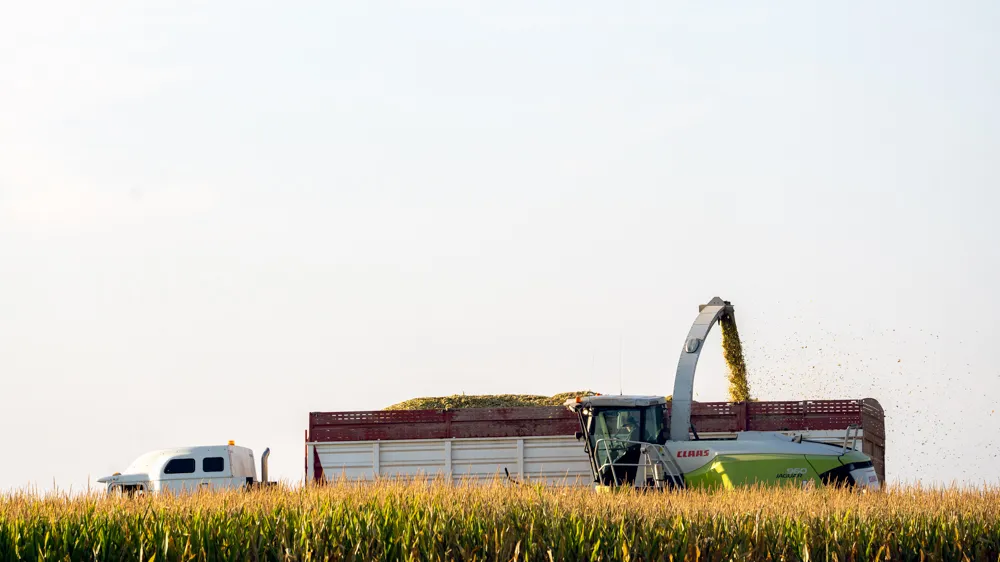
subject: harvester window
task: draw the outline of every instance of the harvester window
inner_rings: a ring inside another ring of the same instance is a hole
[[[627,421],[626,411],[620,410],[606,410],[596,413],[596,430],[592,437],[593,441],[592,445],[596,448],[598,465],[617,461],[624,453],[626,446],[621,440],[631,440],[627,427],[623,427],[623,422]]]
[[[224,461],[223,457],[209,457],[204,459],[203,460],[203,472],[210,473],[219,472],[223,472],[224,468]]]
[[[665,440],[663,438],[664,430],[662,407],[654,406],[645,408],[644,413],[643,436],[642,441],[649,443],[661,443]]]
[[[597,412],[597,426],[596,439],[609,439],[613,441],[636,441],[639,434],[639,425],[640,419],[638,410],[632,409],[609,409]]]
[[[637,411],[631,410],[623,410],[615,412],[616,421],[612,422],[616,428],[612,436],[613,438],[625,441],[634,441],[638,439],[640,419]],[[609,423],[610,428],[612,423]]]
[[[164,474],[185,474],[194,473],[196,468],[195,458],[176,458],[169,461],[164,469]]]
[[[603,416],[597,415],[592,419],[596,420],[594,424],[594,430],[591,434],[590,438],[591,440],[591,446],[598,450],[600,453],[601,448],[598,444],[599,440],[607,438],[609,434],[608,428]]]

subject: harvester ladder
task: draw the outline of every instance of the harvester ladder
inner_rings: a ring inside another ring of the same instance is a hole
[[[635,487],[643,487],[651,477],[656,487],[667,486],[674,488],[684,488],[683,473],[678,463],[667,448],[653,443],[609,438],[596,441],[596,450],[603,449],[607,460],[599,465],[595,462],[596,470],[594,475],[599,475],[606,469],[610,470],[613,480],[617,485],[620,481],[615,467],[634,466],[643,472],[641,479],[637,473],[634,483]],[[640,458],[638,463],[616,463],[611,461],[612,457],[611,442],[625,447],[631,444],[640,445]]]
[[[645,460],[644,467],[644,471],[648,475],[647,470],[652,470],[655,483],[661,481],[666,485],[672,488],[680,488],[684,487],[683,473],[678,463],[669,450],[664,447],[646,446],[643,450]],[[656,468],[658,465],[663,472],[661,479],[656,478]],[[655,454],[656,459],[652,460]]]
[[[855,424],[852,424],[848,426],[845,436],[843,446],[843,453],[846,453],[848,449],[848,443],[851,443],[851,449],[857,449],[857,443],[858,435],[860,431],[861,427]],[[853,437],[852,434],[852,429],[853,431]]]

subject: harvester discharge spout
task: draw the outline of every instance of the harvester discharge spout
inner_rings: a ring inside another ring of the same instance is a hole
[[[727,316],[734,319],[734,310],[730,302],[715,297],[706,304],[699,306],[699,314],[693,324],[685,341],[678,363],[675,379],[671,405],[670,441],[688,441],[691,427],[691,410],[693,398],[693,383],[698,360],[706,337],[715,323]]]

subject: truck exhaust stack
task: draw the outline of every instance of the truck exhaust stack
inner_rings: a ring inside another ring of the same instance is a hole
[[[268,458],[270,454],[270,449],[266,448],[263,452],[261,456],[261,483],[266,484],[268,483]]]

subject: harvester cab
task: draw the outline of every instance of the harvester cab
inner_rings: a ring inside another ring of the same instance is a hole
[[[618,486],[623,485],[661,487],[682,485],[679,469],[663,447],[667,437],[664,421],[665,398],[653,396],[606,396],[597,395],[576,398],[566,403],[577,415],[582,430],[576,433],[579,439],[586,439],[586,448],[595,480],[602,486]]]
[[[843,447],[807,441],[778,433],[748,431],[738,432],[735,439],[700,439],[691,422],[694,375],[703,344],[713,325],[723,319],[736,326],[732,304],[717,297],[699,308],[699,313],[686,339],[678,362],[670,408],[669,425],[665,421],[666,398],[656,396],[584,396],[566,401],[565,406],[578,415],[580,427],[576,438],[583,440],[590,462],[592,474],[599,490],[622,486],[667,489],[690,486],[731,487],[753,484],[772,485],[812,485],[843,484],[867,487],[880,486],[870,457],[848,446],[847,434]]]

